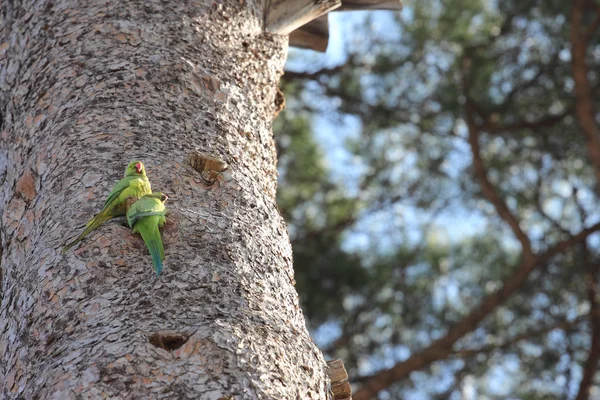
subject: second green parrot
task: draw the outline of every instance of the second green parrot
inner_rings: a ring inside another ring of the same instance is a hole
[[[160,275],[162,268],[162,260],[164,260],[164,250],[162,241],[159,230],[166,222],[166,208],[164,203],[169,197],[161,192],[156,192],[151,194],[147,194],[134,203],[129,209],[127,213],[127,220],[134,233],[140,233],[151,254],[152,260],[157,276]]]
[[[122,216],[126,214],[126,202],[128,198],[140,198],[146,194],[152,193],[150,183],[147,177],[145,168],[142,162],[138,161],[133,161],[128,164],[123,177],[113,188],[104,204],[103,209],[86,224],[86,228],[79,237],[64,247],[62,252],[64,253],[83,239],[92,231],[113,217]]]

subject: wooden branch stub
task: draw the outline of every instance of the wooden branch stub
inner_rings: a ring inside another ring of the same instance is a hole
[[[224,161],[219,158],[206,153],[195,151],[188,154],[187,159],[188,162],[196,171],[201,172],[205,170],[213,170],[218,172],[222,172],[228,168],[228,164]]]
[[[340,383],[332,384],[331,387],[334,397],[335,400],[351,400],[352,398],[351,387],[349,382],[342,382]]]
[[[289,45],[295,47],[306,48],[324,53],[327,49],[329,36],[328,21],[328,13],[304,25],[290,33],[289,38]]]
[[[297,28],[289,33],[289,45],[295,47],[305,48],[321,52],[325,52],[327,48],[329,36],[328,21],[328,14],[325,14]],[[341,6],[334,10],[336,11],[371,10],[401,10],[403,6],[401,0],[341,0]]]
[[[340,8],[335,11],[361,10],[401,10],[403,7],[401,0],[343,0]]]
[[[328,374],[332,382],[340,382],[347,381],[348,377],[347,371],[346,371],[342,359],[337,359],[333,360],[327,362],[328,368]]]
[[[200,174],[203,181],[206,185],[210,186],[214,184],[220,175],[220,173],[224,171],[228,168],[228,164],[224,161],[218,158],[208,154],[195,151],[188,154],[186,161]]]
[[[267,31],[275,34],[288,35],[293,31],[326,13],[341,6],[341,0],[272,0],[269,5],[267,11],[266,23],[265,23]]]
[[[276,108],[274,112],[274,118],[284,109],[286,105],[285,96],[282,90],[278,87],[275,89],[277,90],[275,98],[274,104]]]
[[[338,359],[336,360],[332,360],[327,362],[328,366],[328,371],[327,371],[331,381],[331,389],[334,395],[334,400],[351,400],[352,396],[350,383],[348,381],[348,375],[346,371],[342,360]]]

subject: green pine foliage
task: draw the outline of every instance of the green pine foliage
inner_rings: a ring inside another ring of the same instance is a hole
[[[540,253],[599,220],[596,179],[576,111],[571,54],[571,1],[406,0],[403,13],[377,13],[343,20],[344,67],[318,69],[312,64],[305,67],[310,76],[285,73],[284,84],[288,107],[274,123],[280,158],[279,206],[289,225],[300,298],[315,338],[328,357],[343,359],[357,389],[367,377],[424,350],[510,280],[515,280],[525,259],[519,241],[483,189],[473,167],[473,154],[468,138],[470,128],[476,130],[487,178],[529,239],[534,253]],[[518,289],[473,327],[441,359],[409,374],[379,393],[380,399],[461,399],[469,391],[485,398],[547,399],[576,397],[590,348],[591,334],[589,289],[599,258],[598,235],[566,247],[534,270]],[[596,100],[600,97],[600,29],[589,40],[587,58],[589,87]],[[595,2],[588,2],[583,22],[590,25],[595,17]],[[600,393],[599,377],[592,381],[592,392]]]

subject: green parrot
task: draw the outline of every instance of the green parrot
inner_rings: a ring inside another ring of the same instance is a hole
[[[158,277],[162,269],[162,260],[164,260],[164,249],[159,230],[165,224],[167,212],[164,203],[169,197],[161,192],[154,192],[154,193],[143,196],[130,207],[127,213],[127,221],[134,233],[140,233],[151,254],[153,264]]]
[[[88,222],[84,231],[79,237],[64,247],[62,252],[64,253],[83,239],[92,231],[110,219],[114,217],[126,215],[127,208],[126,206],[128,198],[139,198],[152,192],[150,183],[146,175],[146,171],[142,162],[138,161],[133,161],[128,164],[123,177],[113,188],[108,197],[101,211]]]

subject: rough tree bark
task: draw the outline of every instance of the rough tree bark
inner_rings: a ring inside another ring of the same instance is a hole
[[[189,398],[198,399],[261,398],[284,399],[330,399],[323,357],[309,338],[294,287],[291,250],[285,226],[275,206],[276,158],[271,126],[276,90],[287,50],[286,39],[263,33],[263,5],[250,0],[196,1],[123,1],[113,0],[63,1],[5,0],[3,6],[0,70],[0,108],[4,121],[0,136],[1,283],[0,330],[0,392],[3,398]],[[143,159],[154,189],[169,193],[171,214],[163,235],[166,254],[164,274],[157,280],[143,242],[118,220],[106,224],[66,255],[61,255],[61,246],[80,232],[81,225],[99,210],[107,194],[130,160]],[[184,161],[189,152],[198,149],[224,159],[230,167],[211,188]]]

